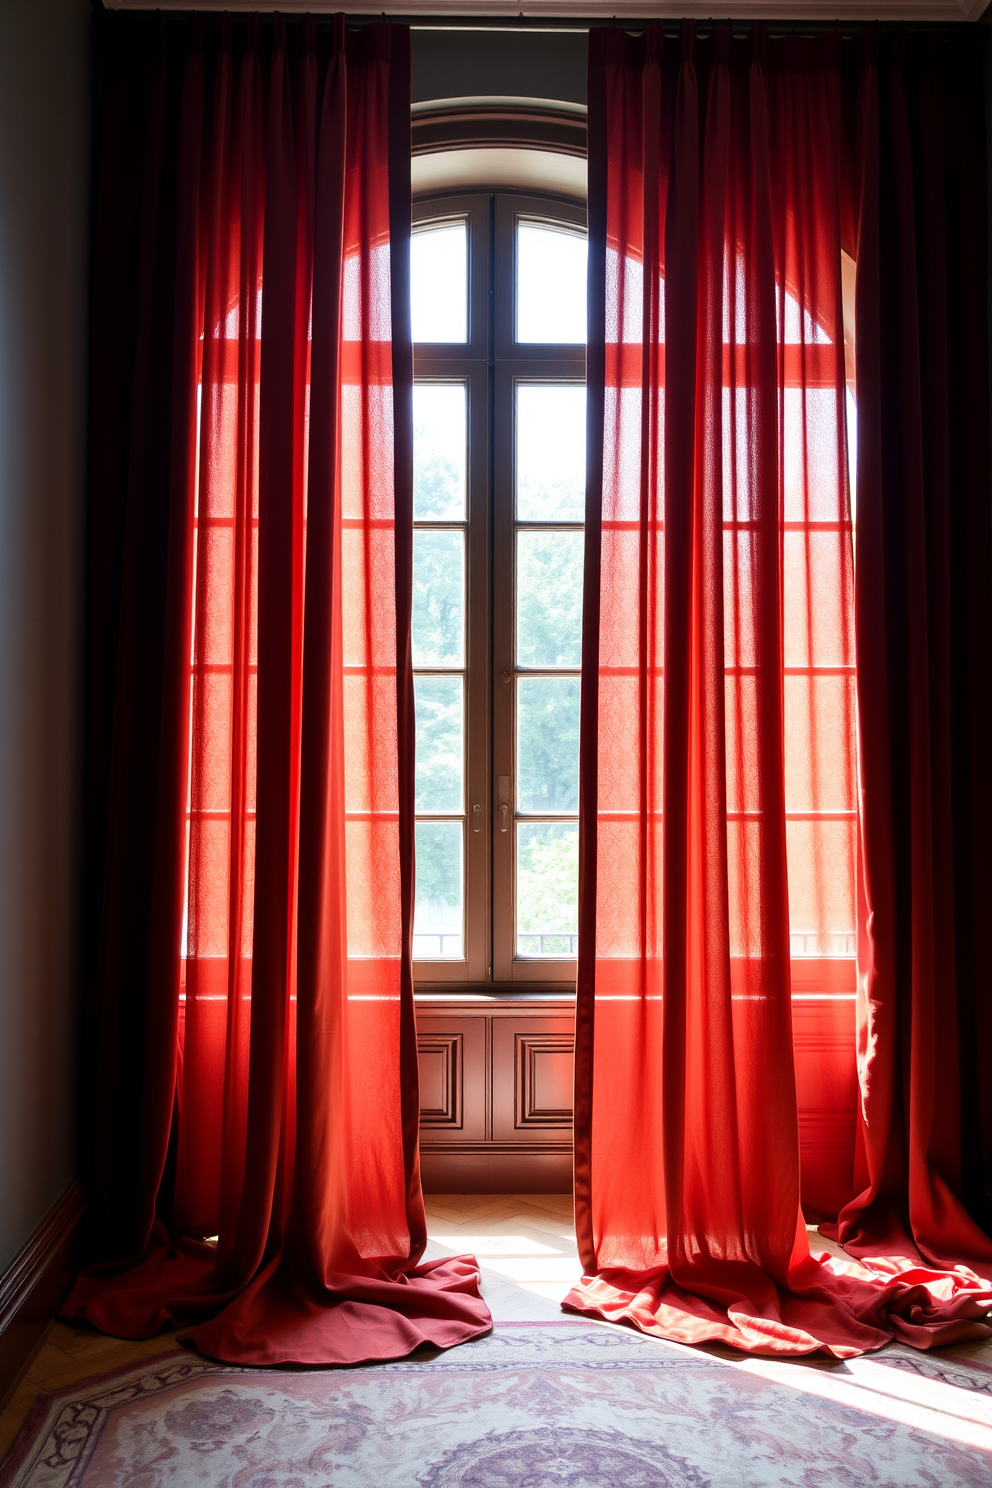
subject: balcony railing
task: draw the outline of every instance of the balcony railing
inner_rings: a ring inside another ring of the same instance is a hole
[[[577,957],[578,943],[578,932],[553,931],[537,932],[529,932],[517,931],[517,955],[527,957],[553,957],[565,959],[573,959]]]
[[[420,933],[413,935],[413,959],[431,960],[436,959],[462,959],[462,935],[460,930],[450,932]]]
[[[819,958],[842,957],[854,957],[857,952],[855,932],[835,932],[824,934],[817,932],[792,932],[790,936],[791,954],[794,958],[810,957]]]

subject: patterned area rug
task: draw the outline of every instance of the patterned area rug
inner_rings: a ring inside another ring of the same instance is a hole
[[[992,1484],[992,1369],[955,1356],[919,1354],[898,1348],[842,1364],[744,1359],[683,1348],[589,1322],[502,1324],[495,1334],[438,1356],[343,1370],[246,1370],[174,1353],[40,1399],[0,1477],[0,1488],[433,1488],[745,1488],[786,1485],[790,1488],[946,1488]]]

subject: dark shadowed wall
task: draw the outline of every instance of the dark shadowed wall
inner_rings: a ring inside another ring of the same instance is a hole
[[[85,450],[85,362],[89,176],[90,0],[0,0],[0,1269],[15,1254],[75,1174],[76,843],[78,822],[82,535]]]
[[[412,33],[412,97],[414,103],[440,98],[501,95],[554,99],[586,104],[587,40],[586,33],[423,29]]]

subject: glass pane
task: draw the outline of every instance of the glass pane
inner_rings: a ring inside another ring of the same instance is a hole
[[[576,812],[578,808],[578,758],[580,681],[578,677],[543,678],[517,678],[517,810],[522,813],[543,812]]]
[[[415,667],[462,667],[464,663],[464,533],[460,531],[442,531],[418,529],[414,533],[414,584],[412,618],[413,663]]]
[[[411,309],[413,342],[464,343],[467,339],[467,223],[463,220],[417,230],[413,233],[411,243]]]
[[[449,822],[418,821],[416,825],[416,887],[413,938],[413,956],[422,959],[462,959],[463,895],[463,827],[461,821]]]
[[[586,391],[584,386],[575,384],[564,386],[519,384],[516,390],[516,509],[520,521],[542,521],[557,520],[583,522],[584,518],[586,453],[585,446]]]
[[[585,235],[546,225],[521,221],[517,228],[517,341],[532,343],[583,344],[586,340],[586,275],[587,241]]]
[[[464,520],[466,504],[466,388],[465,384],[449,385],[415,384],[413,392],[414,442],[413,447],[414,521],[449,520]]]
[[[518,823],[517,829],[516,896],[516,952],[517,956],[574,958],[577,954],[578,880],[578,823]]]
[[[578,667],[581,663],[581,641],[583,550],[584,538],[582,532],[522,530],[518,532],[516,584],[517,603],[516,630],[517,664],[523,667]]]
[[[439,812],[463,810],[463,680],[461,676],[429,676],[417,675],[415,680],[416,734],[416,786],[415,807],[418,812]]]

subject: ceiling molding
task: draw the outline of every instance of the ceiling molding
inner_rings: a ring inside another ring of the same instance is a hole
[[[689,17],[711,20],[714,7],[712,0],[616,0],[605,17],[603,0],[523,0],[509,12],[505,0],[434,0],[425,6],[424,0],[391,0],[382,11],[370,12],[368,0],[102,0],[106,10],[168,10],[320,12],[353,14],[373,19],[381,15],[419,19],[435,25],[447,18],[468,25],[477,19],[505,20],[507,29],[524,30],[529,22],[552,19],[560,22],[615,19],[641,22]],[[956,22],[976,21],[984,12],[990,0],[804,0],[760,0],[760,20],[815,24],[820,21],[857,23],[873,21]],[[720,19],[756,20],[754,0],[720,0]]]
[[[586,109],[578,105],[558,104],[550,100],[505,98],[434,99],[415,105],[412,112],[412,150],[414,156],[440,151],[491,149],[533,150],[586,158]]]
[[[543,99],[503,96],[450,98],[419,102],[412,109],[412,190],[417,197],[468,189],[509,189],[566,196],[584,202],[587,192],[587,154],[586,107]]]

